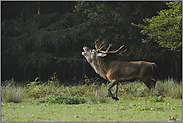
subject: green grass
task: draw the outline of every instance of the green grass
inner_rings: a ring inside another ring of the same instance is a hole
[[[75,105],[57,104],[53,104],[39,103],[39,100],[25,100],[21,103],[1,103],[1,121],[4,122],[135,122],[169,122],[169,116],[174,116],[177,122],[182,121],[182,99],[164,99],[164,102],[151,102],[142,98],[138,97],[133,99],[125,99],[120,98],[120,100],[116,102],[110,99],[109,103],[97,104],[81,104]]]
[[[60,85],[58,79],[50,80],[42,84],[38,81],[36,83],[36,77],[35,81],[27,83],[26,85],[18,86],[15,83],[13,79],[5,81],[1,86],[1,121],[4,122],[164,122],[175,121],[179,122],[182,121],[182,82],[178,83],[171,79],[166,80],[162,81],[158,80],[154,92],[149,92],[146,86],[142,82],[138,81],[131,83],[123,83],[119,85],[119,91],[118,93],[119,101],[115,101],[111,98],[107,92],[107,86],[110,84],[99,84],[96,78],[92,79],[86,78],[85,81],[88,84],[70,85]],[[112,92],[114,92],[114,88],[112,88]]]

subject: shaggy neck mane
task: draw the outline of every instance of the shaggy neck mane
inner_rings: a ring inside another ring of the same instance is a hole
[[[109,62],[110,61],[105,58],[103,58],[99,57],[96,61],[97,62],[92,63],[91,65],[94,69],[96,73],[97,73],[102,77],[105,79],[107,79],[106,74],[108,70]]]

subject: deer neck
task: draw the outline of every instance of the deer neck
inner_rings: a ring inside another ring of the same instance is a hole
[[[91,65],[97,74],[98,74],[105,79],[107,79],[106,74],[108,70],[108,60],[105,58],[101,58],[99,57],[96,61],[91,63]]]

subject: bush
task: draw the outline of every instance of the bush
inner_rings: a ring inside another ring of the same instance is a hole
[[[161,97],[159,96],[167,97],[178,98],[182,98],[182,82],[179,83],[172,79],[167,79],[169,80],[163,80],[165,81],[159,80],[157,81],[155,89],[149,92],[149,91],[143,82],[138,80],[132,83],[123,83],[119,84],[118,91],[119,89],[119,96],[126,98],[137,97],[144,97],[149,98],[150,95],[156,97]],[[112,88],[112,91],[114,91],[114,88]]]
[[[43,84],[39,84],[40,82],[41,81],[36,82],[37,78],[36,77],[35,81],[29,83],[31,84],[27,84],[25,88],[24,88],[27,93],[28,91],[28,95],[29,97],[38,98],[46,97],[48,95],[62,95],[58,90],[60,86],[59,85],[59,81],[51,81],[49,80]]]
[[[15,86],[15,82],[14,82],[13,78],[10,80],[8,80],[4,81],[3,85],[1,87],[1,101],[4,102],[9,102],[20,103],[22,98],[26,95],[25,94],[23,88]]]
[[[48,96],[44,98],[43,98],[38,102],[43,103],[48,103],[51,104],[49,103],[53,104],[51,103],[65,104],[80,104],[88,102],[83,98],[78,97],[66,96]]]
[[[40,84],[40,82],[36,82],[36,78],[35,81],[31,82],[30,83],[26,85],[25,90],[27,92],[28,92],[29,97],[40,98],[42,98],[48,96],[48,95],[61,96],[65,95],[66,96],[82,96],[80,97],[88,95],[88,92],[96,86],[95,83],[91,84],[91,82],[93,82],[97,80],[95,79],[90,80],[90,83],[87,83],[83,85],[71,86],[64,86],[64,83],[63,85],[59,85],[59,81],[57,80],[51,80],[51,81],[49,80],[43,84]]]
[[[133,96],[138,97],[143,97],[148,95],[148,90],[145,84],[139,80],[138,80],[134,82],[124,83],[120,83],[118,89],[119,93],[120,94],[118,95],[126,98],[135,97]]]
[[[180,82],[180,84],[174,80],[173,79],[169,79],[167,80],[161,81],[157,81],[156,86],[154,93],[158,93],[163,96],[167,97],[178,98],[182,98],[182,82]]]
[[[152,102],[163,102],[163,97],[161,96],[149,96],[149,99],[148,97],[147,101]]]
[[[71,86],[65,87],[63,86],[59,88],[59,91],[66,95],[71,96],[84,96],[87,92],[88,88],[89,90],[89,85],[88,87],[85,83],[85,85]]]

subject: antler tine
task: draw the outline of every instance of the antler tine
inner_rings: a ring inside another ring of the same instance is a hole
[[[110,48],[112,45],[113,44],[109,44],[108,49],[107,47],[106,52],[108,52]]]
[[[102,53],[116,53],[120,51],[124,46],[123,44],[118,50],[114,51],[109,51],[110,46],[113,46],[110,44],[107,49],[106,51],[99,51]]]
[[[95,43],[95,48],[97,52],[99,49],[98,44],[98,40],[96,40]]]
[[[98,40],[96,40],[95,43],[95,45],[98,45]]]
[[[97,39],[95,42],[95,45],[96,51],[100,51],[105,45],[104,44],[103,46],[101,45],[105,43],[103,41],[99,46],[98,43],[99,43]]]
[[[118,50],[114,51],[110,51],[107,53],[116,53],[120,51],[124,46],[123,44]]]
[[[120,54],[116,54],[114,55],[119,55],[124,56],[122,54],[125,52],[126,52],[127,49],[123,50],[125,51],[120,52],[118,53]]]
[[[123,50],[125,51],[119,52],[122,53],[126,52],[126,50],[128,49]]]
[[[103,41],[99,46],[99,51],[106,45],[102,45],[104,46],[101,45],[105,43]]]
[[[109,44],[108,49],[107,47],[106,51],[101,51],[101,49],[106,45],[104,45],[101,47],[100,47],[99,51],[102,53],[108,53],[110,48],[112,45],[113,44]],[[101,46],[104,42],[103,42],[99,45]]]
[[[99,47],[103,46],[101,45],[104,44],[104,41],[99,45]]]
[[[100,45],[98,45],[99,42],[98,42],[98,40],[95,41],[95,47],[97,52],[101,52],[101,53],[116,53],[119,52],[124,47],[124,45],[121,46],[118,50],[115,50],[115,51],[109,51],[109,50],[112,45],[112,44],[109,44],[108,48],[106,49],[106,51],[101,51],[102,48],[106,45],[103,45],[105,43],[103,42]],[[123,52],[125,52],[125,50]],[[102,45],[103,45],[103,46]]]

